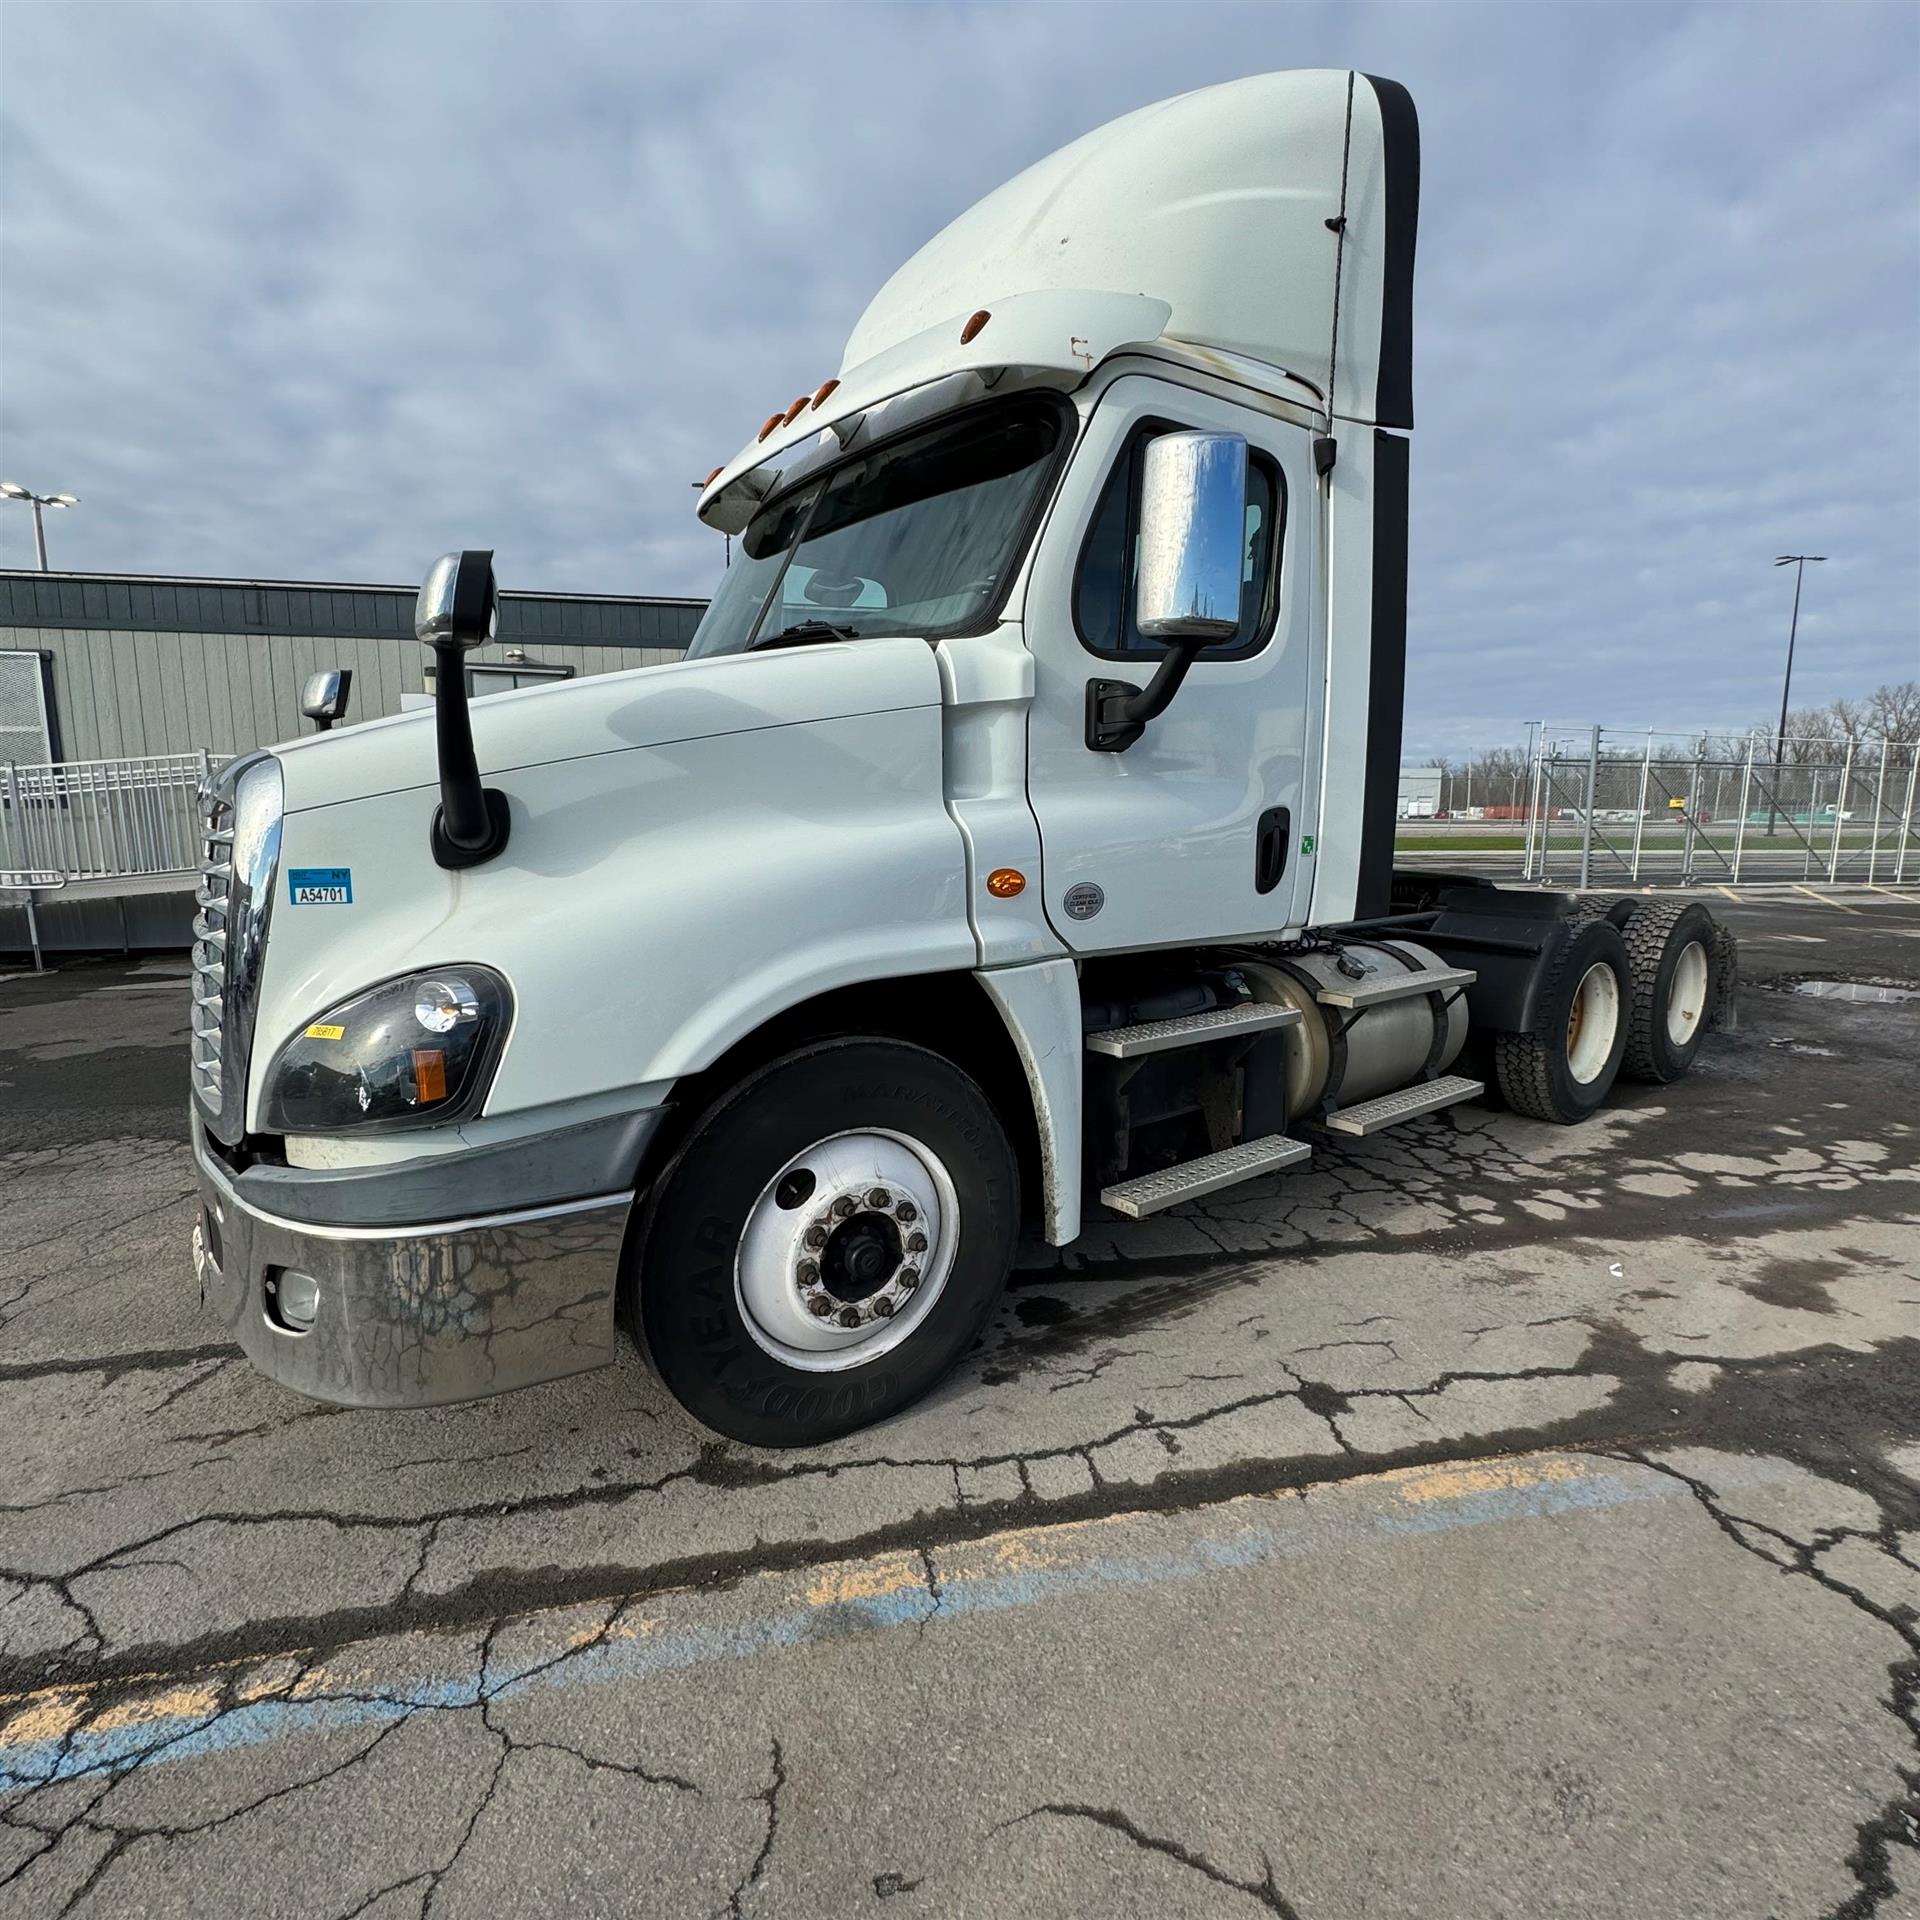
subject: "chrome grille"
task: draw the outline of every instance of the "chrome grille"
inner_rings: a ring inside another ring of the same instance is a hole
[[[234,837],[232,792],[215,790],[202,794],[202,882],[195,894],[197,910],[192,926],[190,1067],[194,1094],[208,1111],[217,1116],[222,1106],[226,996],[226,957],[233,871],[232,853]]]
[[[231,1146],[244,1137],[248,1071],[259,982],[280,848],[282,793],[279,763],[269,754],[255,753],[230,763],[208,782],[201,794],[202,861],[191,950],[190,1075],[193,1096],[214,1135]]]

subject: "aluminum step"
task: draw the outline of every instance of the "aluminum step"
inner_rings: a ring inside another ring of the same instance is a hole
[[[1358,1010],[1398,1000],[1471,985],[1477,978],[1476,972],[1468,969],[1444,968],[1409,974],[1380,975],[1346,984],[1324,987],[1315,995],[1318,1003],[1335,1008]]]
[[[1311,1156],[1311,1145],[1281,1133],[1247,1142],[1108,1187],[1099,1195],[1102,1205],[1134,1219],[1142,1218],[1178,1204],[1295,1164]]]
[[[1302,1017],[1299,1009],[1267,1003],[1246,1002],[1163,1020],[1137,1023],[1093,1032],[1085,1036],[1088,1051],[1122,1059],[1134,1058],[1298,1024]]]
[[[1484,1091],[1484,1082],[1456,1075],[1416,1083],[1355,1106],[1337,1110],[1322,1123],[1327,1131],[1362,1138],[1397,1123],[1470,1099]]]

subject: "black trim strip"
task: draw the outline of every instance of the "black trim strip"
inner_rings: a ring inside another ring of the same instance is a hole
[[[1406,667],[1407,531],[1409,491],[1409,442],[1379,429],[1374,431],[1373,535],[1370,668],[1359,868],[1354,912],[1357,919],[1385,915],[1390,911]]]
[[[1413,327],[1412,298],[1420,181],[1420,147],[1417,114],[1408,89],[1394,81],[1363,74],[1375,93],[1381,117],[1385,195],[1384,229],[1385,243],[1375,415],[1375,424],[1407,430],[1413,427],[1412,368]]]
[[[490,1146],[391,1163],[322,1169],[256,1165],[238,1173],[221,1169],[241,1199],[258,1211],[289,1222],[377,1230],[513,1212],[627,1191],[633,1187],[648,1141],[666,1114],[663,1108],[597,1120]]]

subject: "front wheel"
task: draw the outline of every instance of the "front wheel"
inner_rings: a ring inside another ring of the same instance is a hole
[[[818,1444],[887,1417],[916,1401],[948,1371],[977,1336],[1006,1281],[1019,1217],[1017,1166],[1004,1129],[978,1086],[948,1061],[924,1049],[877,1038],[825,1041],[770,1063],[733,1088],[702,1116],[663,1178],[629,1287],[638,1287],[638,1321],[654,1364],[674,1396],[700,1421],[733,1439],[773,1448]]]

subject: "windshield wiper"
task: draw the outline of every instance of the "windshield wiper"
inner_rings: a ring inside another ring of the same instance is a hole
[[[856,629],[817,619],[811,619],[785,627],[774,634],[755,640],[749,650],[755,651],[782,645],[802,644],[820,640],[851,640],[861,637]]]

